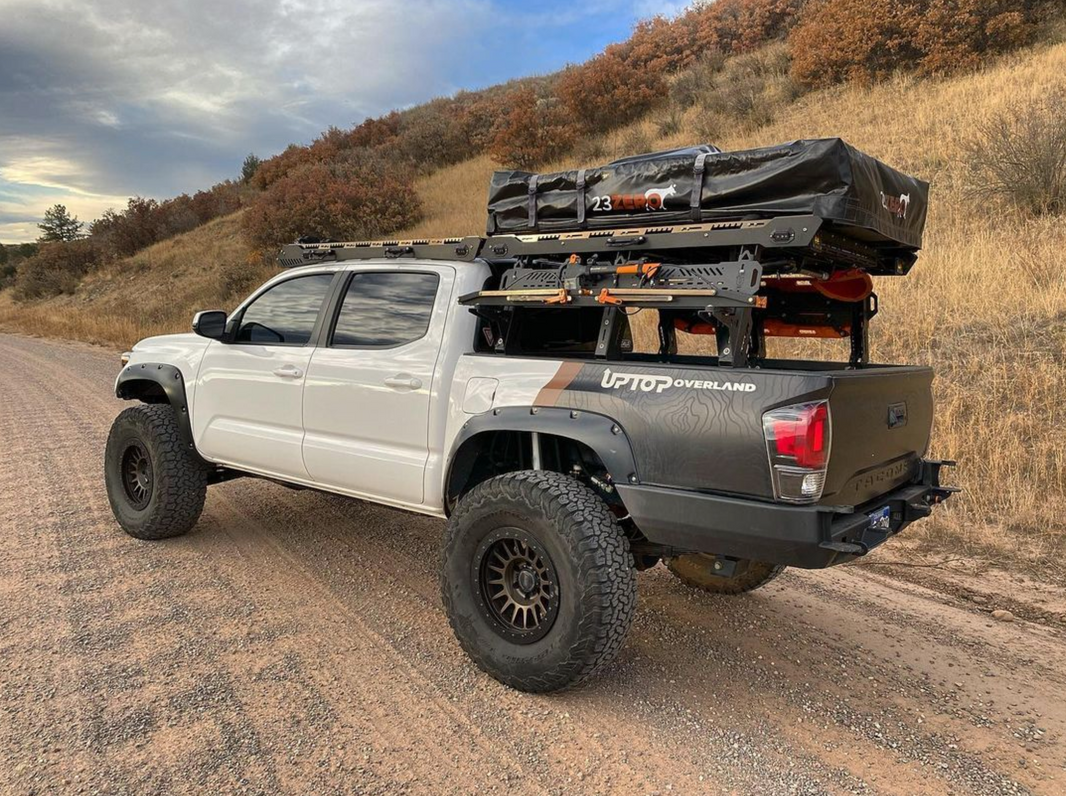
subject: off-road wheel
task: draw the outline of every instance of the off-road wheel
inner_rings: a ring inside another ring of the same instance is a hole
[[[527,692],[552,692],[580,683],[617,655],[633,618],[636,604],[635,573],[629,543],[604,501],[590,488],[571,477],[547,471],[523,471],[500,476],[480,484],[463,497],[449,520],[443,552],[441,590],[446,614],[463,649],[481,669],[508,686]]]
[[[121,412],[112,425],[105,451],[105,479],[108,497],[116,520],[129,535],[143,540],[158,540],[185,534],[195,525],[202,511],[206,496],[208,467],[182,439],[175,413],[171,405],[137,405]]]
[[[741,594],[764,586],[784,571],[786,566],[754,561],[737,561],[737,574],[730,576],[717,575],[714,566],[717,556],[702,554],[685,554],[667,560],[666,565],[670,572],[686,585],[707,592],[719,594]]]

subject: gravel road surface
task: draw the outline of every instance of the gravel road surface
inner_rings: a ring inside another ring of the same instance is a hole
[[[641,575],[639,613],[621,657],[593,683],[560,696],[529,696],[508,690],[475,669],[456,644],[438,603],[437,578],[441,522],[346,499],[245,478],[211,488],[200,526],[186,537],[156,544],[126,537],[112,519],[103,488],[101,458],[109,423],[123,405],[111,392],[118,355],[88,347],[0,334],[0,794],[351,793],[547,793],[811,793],[961,794],[1066,793],[1066,602],[1061,591],[1006,575],[972,578],[931,570],[852,565],[823,572],[790,571],[765,589],[744,597],[713,597],[688,591],[661,567]],[[887,562],[897,556],[888,544],[870,558]],[[996,608],[1010,608],[1015,621],[993,619]]]

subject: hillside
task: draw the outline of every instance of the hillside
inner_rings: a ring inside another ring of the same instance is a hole
[[[729,131],[712,141],[728,150],[806,137],[839,136],[896,167],[929,180],[933,185],[925,251],[909,278],[879,280],[882,310],[873,327],[873,356],[879,361],[927,363],[936,366],[938,411],[933,453],[960,461],[958,479],[967,495],[934,523],[923,523],[915,532],[940,547],[949,542],[974,555],[993,559],[1008,554],[1064,574],[1059,558],[1066,536],[1066,455],[1059,430],[1066,406],[1066,283],[1058,261],[1066,245],[1066,230],[1058,219],[1027,220],[967,191],[965,147],[976,124],[1007,102],[1060,90],[1066,69],[1066,45],[1060,44],[1006,56],[983,71],[942,80],[898,77],[869,88],[851,86],[818,90],[776,110],[772,121],[756,129]],[[122,347],[147,334],[186,329],[194,309],[228,306],[273,271],[244,241],[239,212],[158,244],[88,275],[72,295],[17,306],[6,292],[0,293],[0,327],[37,334],[76,338]],[[425,211],[423,220],[397,237],[479,232],[483,228],[486,187],[494,162],[483,155],[440,170],[416,183]],[[695,106],[668,125],[655,112],[584,146],[594,163],[641,145],[662,148],[699,142],[705,126]],[[544,171],[578,164],[577,155],[540,168]]]
[[[882,310],[872,329],[875,361],[928,363],[937,369],[936,395],[938,406],[933,453],[960,461],[958,481],[968,492],[940,522],[917,525],[914,532],[939,542],[946,531],[973,554],[997,555],[1005,551],[1064,570],[1056,558],[1066,534],[1066,450],[1053,419],[1066,417],[1066,284],[1060,254],[1066,246],[1066,230],[1058,219],[1026,220],[996,210],[966,192],[964,147],[980,120],[1008,101],[1042,96],[1061,88],[1066,68],[1066,44],[1037,52],[1012,55],[985,72],[939,81],[902,77],[867,89],[852,87],[813,92],[782,112],[774,122],[758,130],[720,138],[715,143],[728,151],[806,137],[838,136],[905,171],[931,181],[931,209],[923,253],[908,279],[878,279]],[[419,186],[429,211],[425,220],[406,234],[422,237],[480,230],[491,161],[484,157],[438,172]],[[649,117],[635,127],[662,148],[693,143],[698,120],[691,110],[677,133],[655,140],[656,120]],[[633,128],[617,131],[604,145],[609,153],[622,153],[625,140],[636,136]],[[570,167],[578,164],[565,160],[552,166]]]

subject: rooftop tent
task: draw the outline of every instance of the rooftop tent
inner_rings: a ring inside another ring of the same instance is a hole
[[[799,141],[763,148],[724,153],[708,145],[628,157],[603,166],[539,175],[522,171],[496,171],[491,180],[488,207],[489,235],[603,229],[795,215],[817,215],[836,230],[866,244],[913,252],[920,249],[927,208],[928,184],[894,169],[837,138]]]

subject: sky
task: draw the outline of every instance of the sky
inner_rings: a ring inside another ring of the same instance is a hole
[[[109,207],[121,208],[132,195],[162,199],[236,177],[249,151],[266,158],[293,142],[308,143],[329,126],[350,127],[365,118],[465,89],[473,89],[583,61],[611,42],[625,40],[636,21],[660,13],[674,15],[688,3],[663,0],[303,0],[0,0],[0,242],[32,241],[45,208],[60,202],[85,222],[100,216]]]

